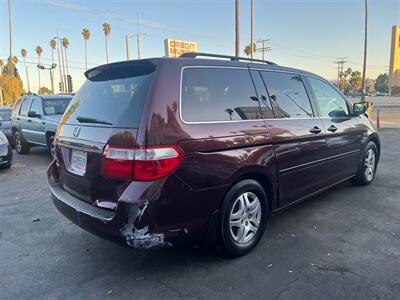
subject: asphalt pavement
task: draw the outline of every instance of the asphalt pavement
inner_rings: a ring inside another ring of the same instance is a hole
[[[100,239],[82,230],[63,217],[53,206],[50,200],[45,170],[50,161],[45,149],[33,148],[29,155],[14,155],[14,163],[11,170],[0,170],[0,299],[201,299],[400,299],[400,129],[386,129],[381,131],[382,143],[382,154],[375,183],[366,187],[354,187],[349,183],[345,183],[323,194],[302,203],[272,218],[260,243],[249,255],[236,259],[226,259],[200,249],[161,249],[146,251],[138,251],[122,247]]]

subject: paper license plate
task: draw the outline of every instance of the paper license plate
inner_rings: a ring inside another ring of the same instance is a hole
[[[71,162],[70,171],[75,174],[82,176],[84,175],[86,171],[87,157],[87,153],[83,151],[76,150],[72,150]]]

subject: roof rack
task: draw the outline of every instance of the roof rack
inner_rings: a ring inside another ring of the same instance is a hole
[[[185,53],[179,56],[182,58],[195,58],[200,56],[203,57],[222,58],[229,59],[232,61],[245,61],[263,63],[271,65],[277,65],[277,64],[270,61],[262,60],[258,59],[254,59],[241,57],[225,55],[206,53],[191,52],[189,53]]]

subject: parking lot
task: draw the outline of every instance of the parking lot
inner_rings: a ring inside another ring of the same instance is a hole
[[[104,298],[127,299],[346,299],[399,299],[400,290],[400,129],[385,129],[381,131],[382,143],[382,155],[375,182],[369,187],[354,187],[349,183],[345,183],[336,188],[273,217],[260,244],[249,255],[236,259],[225,259],[200,249],[160,249],[148,251],[138,251],[124,248],[90,235],[69,222],[55,209],[49,199],[49,190],[45,173],[50,160],[45,149],[33,148],[30,154],[23,156],[14,153],[14,163],[11,169],[0,171],[0,299],[93,299]]]

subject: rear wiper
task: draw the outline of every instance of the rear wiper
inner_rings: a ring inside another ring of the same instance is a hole
[[[77,118],[76,116],[76,120],[80,122],[81,123],[93,123],[100,124],[113,125],[112,123],[105,121],[94,118],[86,117],[82,116],[78,116]]]

